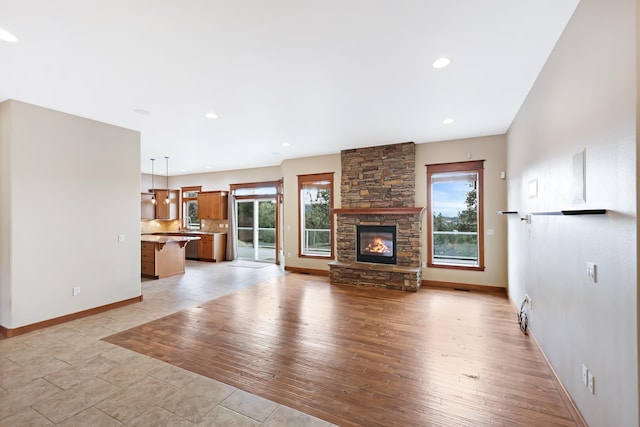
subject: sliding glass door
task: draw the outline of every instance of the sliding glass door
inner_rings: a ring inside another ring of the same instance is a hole
[[[237,218],[237,227],[238,259],[268,262],[276,262],[276,198],[261,198],[259,199],[241,199],[236,202]]]

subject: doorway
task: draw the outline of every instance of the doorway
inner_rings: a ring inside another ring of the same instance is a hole
[[[275,263],[277,250],[276,245],[277,234],[276,233],[276,214],[277,202],[275,197],[271,198],[262,198],[248,199],[244,198],[236,201],[237,223],[237,235],[238,259],[256,261]]]

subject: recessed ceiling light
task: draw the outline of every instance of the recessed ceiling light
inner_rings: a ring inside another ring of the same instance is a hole
[[[281,145],[284,147],[288,147],[291,145],[287,142],[283,142]]]
[[[450,117],[448,117],[443,120],[443,124],[450,124],[454,122],[454,119]]]
[[[1,28],[0,29],[0,40],[13,43],[18,42],[18,38],[14,35],[7,31]]]
[[[449,65],[451,61],[447,58],[445,57],[443,57],[438,59],[433,63],[433,67],[436,68],[443,68]]]
[[[205,113],[205,117],[210,119],[214,119],[218,118],[217,114],[211,112],[206,114]]]
[[[138,114],[141,115],[149,115],[151,114],[150,111],[149,111],[145,109],[134,109],[133,111]]]

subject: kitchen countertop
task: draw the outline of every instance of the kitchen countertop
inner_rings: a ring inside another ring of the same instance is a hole
[[[183,236],[211,235],[218,234],[227,234],[226,231],[215,232],[207,231],[191,230],[187,231],[186,229],[181,231],[165,231],[159,232],[141,233],[142,236]]]
[[[200,237],[191,236],[161,235],[149,235],[141,234],[141,242],[163,243],[176,242],[187,242],[196,240],[200,240]]]

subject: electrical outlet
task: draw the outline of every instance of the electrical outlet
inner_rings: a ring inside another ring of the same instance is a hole
[[[118,242],[121,243],[125,241],[125,235],[123,234],[118,234]]]
[[[597,267],[594,263],[590,262],[586,262],[586,273],[588,278],[591,282],[596,283],[597,281]]]
[[[79,295],[80,293],[80,287],[74,287],[72,291],[72,295],[75,296]]]
[[[531,297],[527,294],[525,294],[524,297],[525,301],[529,304],[529,308],[531,312],[532,310],[532,301]]]
[[[588,384],[588,373],[589,373],[587,368],[586,365],[582,364],[582,381],[585,386],[589,385]]]
[[[591,371],[588,371],[587,376],[588,377],[587,382],[587,386],[589,390],[592,394],[596,394],[594,392],[594,377]]]

